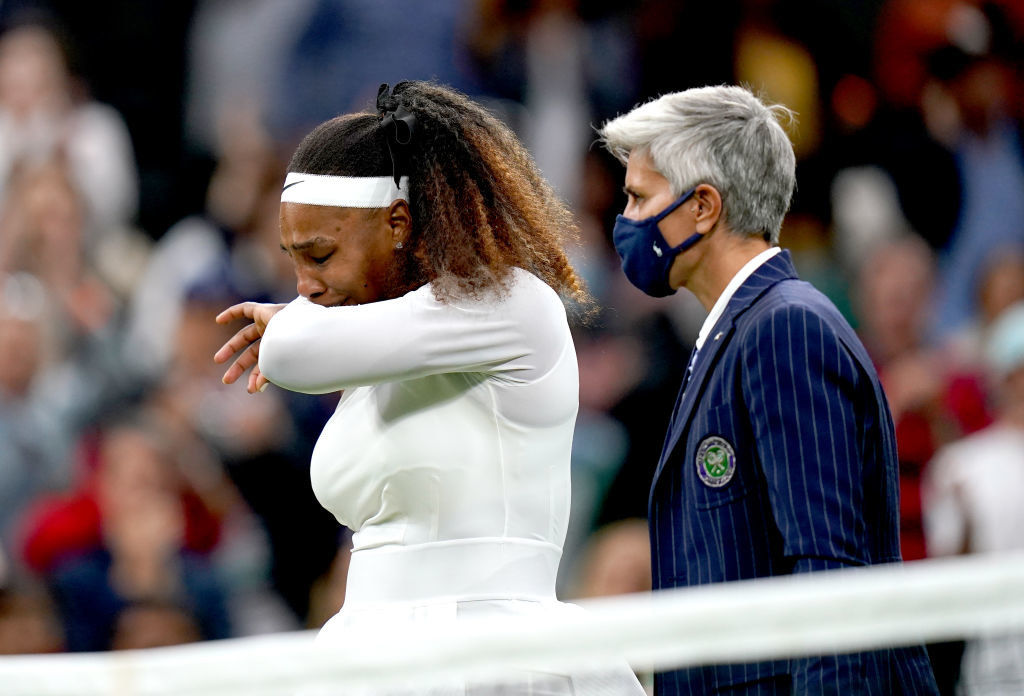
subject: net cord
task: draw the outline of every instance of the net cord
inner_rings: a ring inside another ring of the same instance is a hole
[[[117,696],[278,694],[306,688],[381,687],[459,678],[498,679],[524,667],[562,672],[594,669],[624,658],[638,671],[657,671],[690,666],[825,654],[1024,631],[1024,553],[920,561],[681,589],[579,602],[584,611],[528,619],[513,617],[387,634],[363,634],[332,644],[314,643],[314,630],[159,648],[106,653],[0,657],[0,683],[8,696]]]

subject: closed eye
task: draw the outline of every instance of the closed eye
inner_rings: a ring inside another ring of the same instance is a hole
[[[324,263],[332,256],[333,252],[332,252],[322,256],[311,256],[310,259],[319,266]]]

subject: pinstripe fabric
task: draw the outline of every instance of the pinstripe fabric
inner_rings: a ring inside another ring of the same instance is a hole
[[[693,371],[679,397],[652,486],[649,507],[654,587],[658,589],[899,561],[897,460],[892,420],[876,374],[858,338],[833,305],[810,285],[798,280],[787,251],[768,260],[737,290],[697,357]],[[657,696],[722,693],[752,695],[787,694],[937,694],[924,648],[910,647],[847,655],[746,664],[710,666],[657,675]],[[735,473],[725,486],[709,487],[697,474],[697,452],[702,441],[711,436],[723,437],[735,451]]]

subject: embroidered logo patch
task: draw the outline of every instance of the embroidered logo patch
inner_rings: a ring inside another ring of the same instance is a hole
[[[736,465],[735,451],[731,444],[723,438],[718,436],[710,436],[701,441],[696,454],[696,465],[698,474],[702,482],[710,487],[717,488],[725,486],[734,476]]]

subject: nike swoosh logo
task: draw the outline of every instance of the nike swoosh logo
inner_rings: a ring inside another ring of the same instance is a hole
[[[291,187],[304,182],[304,180],[299,180],[286,185],[282,188],[282,192],[287,189]]]

